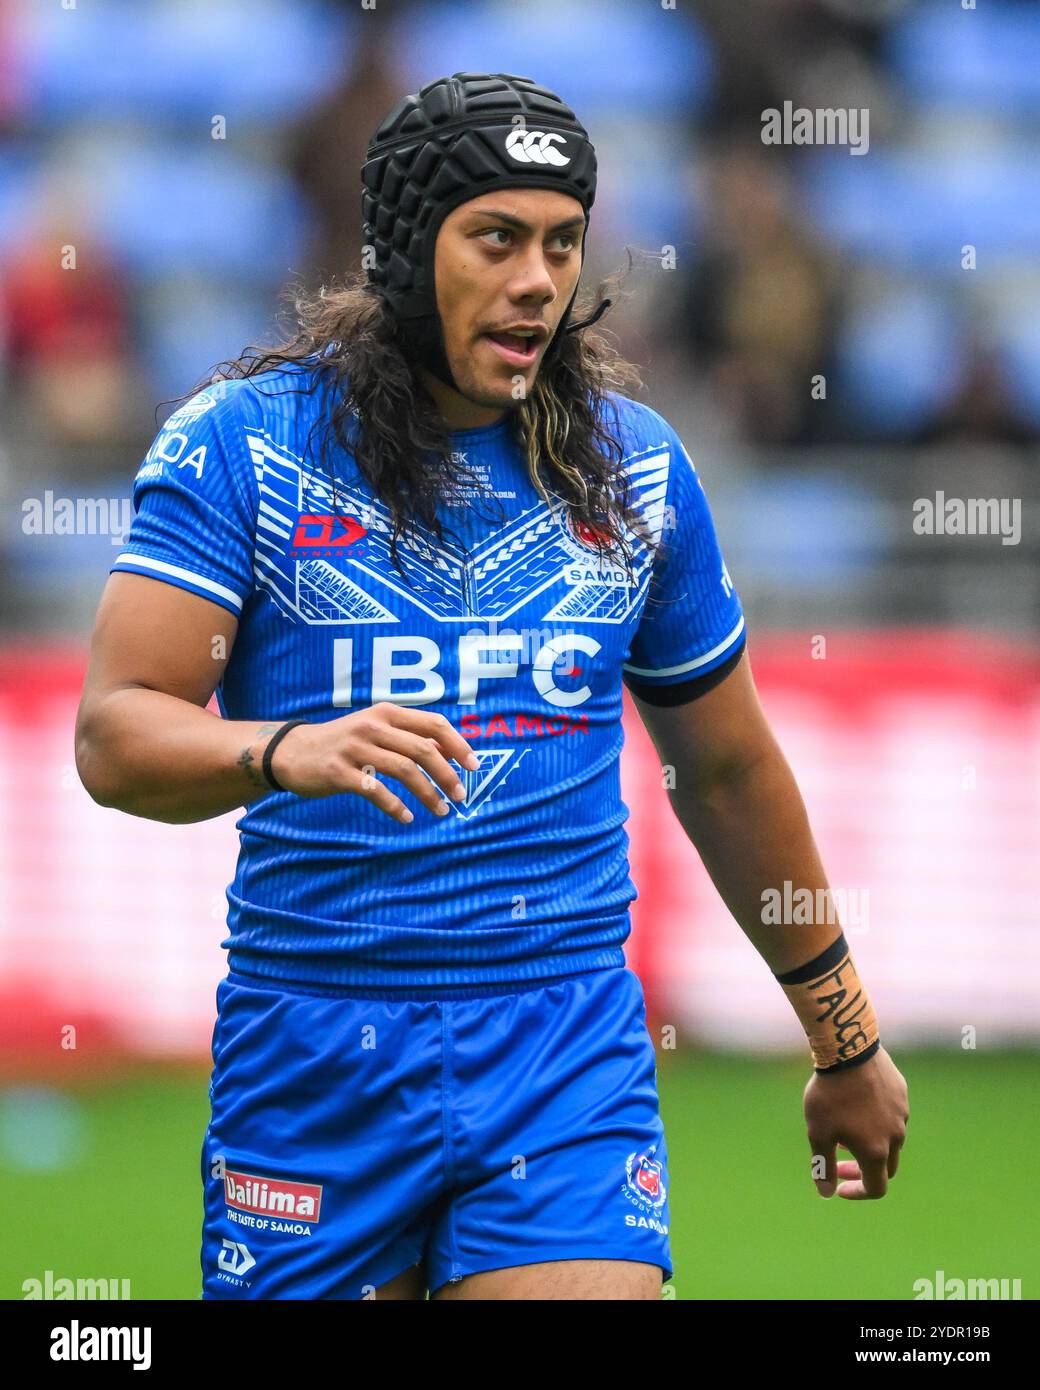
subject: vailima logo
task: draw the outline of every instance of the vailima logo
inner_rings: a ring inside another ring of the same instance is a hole
[[[227,1169],[224,1175],[225,1201],[227,1205],[248,1213],[294,1216],[299,1220],[317,1224],[320,1218],[322,1187],[316,1184],[302,1183]]]
[[[518,126],[507,137],[505,145],[506,152],[516,161],[525,163],[546,164],[561,167],[570,163],[570,159],[552,146],[552,142],[566,143],[565,138],[562,134],[550,132],[530,131]]]

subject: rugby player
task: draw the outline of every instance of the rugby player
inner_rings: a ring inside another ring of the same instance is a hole
[[[98,803],[168,823],[196,822],[242,806],[238,871],[228,890],[228,973],[218,986],[209,1123],[203,1146],[203,1298],[657,1299],[670,1275],[668,1162],[641,986],[623,957],[632,898],[619,778],[623,684],[629,687],[663,762],[675,768],[674,808],[725,902],[789,997],[812,1051],[804,1109],[820,1195],[879,1198],[895,1172],[907,1117],[906,1084],[881,1045],[870,999],[834,923],[762,925],[762,891],[788,882],[818,895],[827,884],[793,776],[764,719],[752,680],[743,614],[694,465],[669,422],[621,392],[634,374],[592,324],[610,302],[572,319],[597,176],[589,135],[560,97],[522,76],[459,72],[405,98],[376,130],[362,174],[365,256],[355,281],[300,298],[294,338],[231,363],[167,420],[135,477],[135,521],[101,598],[77,727],[77,768]]]

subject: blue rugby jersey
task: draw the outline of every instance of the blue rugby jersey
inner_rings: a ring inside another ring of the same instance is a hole
[[[244,973],[293,981],[408,991],[532,981],[621,964],[635,890],[629,875],[619,764],[623,683],[658,704],[689,698],[690,684],[737,657],[745,641],[742,607],[721,556],[705,494],[682,441],[657,411],[615,395],[634,500],[660,545],[635,540],[634,581],[584,543],[558,499],[544,500],[532,485],[509,423],[455,432],[452,445],[479,476],[479,486],[441,505],[445,542],[424,531],[398,541],[407,584],[390,562],[390,516],[345,452],[338,451],[336,499],[308,438],[326,399],[309,369],[291,368],[208,386],[166,420],[135,477],[133,527],[112,569],[175,584],[232,611],[240,626],[216,697],[229,720],[333,720],[383,700],[442,713],[459,729],[481,760],[478,770],[457,769],[468,796],[438,818],[399,783],[385,779],[416,815],[404,826],[353,793],[311,800],[275,791],[251,803],[239,819],[240,855],[228,896],[229,966]]]

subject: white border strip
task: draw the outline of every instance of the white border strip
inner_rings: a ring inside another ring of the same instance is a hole
[[[181,567],[151,557],[124,551],[113,563],[113,570],[122,563],[131,564],[192,583],[217,595],[232,603],[237,611],[242,610],[242,599],[230,589],[213,580]]]
[[[623,669],[631,674],[650,677],[664,677],[688,672],[704,665],[715,658],[734,642],[744,629],[745,620],[743,615],[730,634],[711,650],[701,656],[683,664],[667,668],[657,669],[648,669],[636,668],[628,664],[623,664]]]

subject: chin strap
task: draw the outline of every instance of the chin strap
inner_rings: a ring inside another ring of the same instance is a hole
[[[565,333],[574,332],[592,325],[597,322],[606,310],[610,307],[613,302],[610,298],[605,298],[599,305],[591,316],[579,322],[567,325],[564,329]]]

